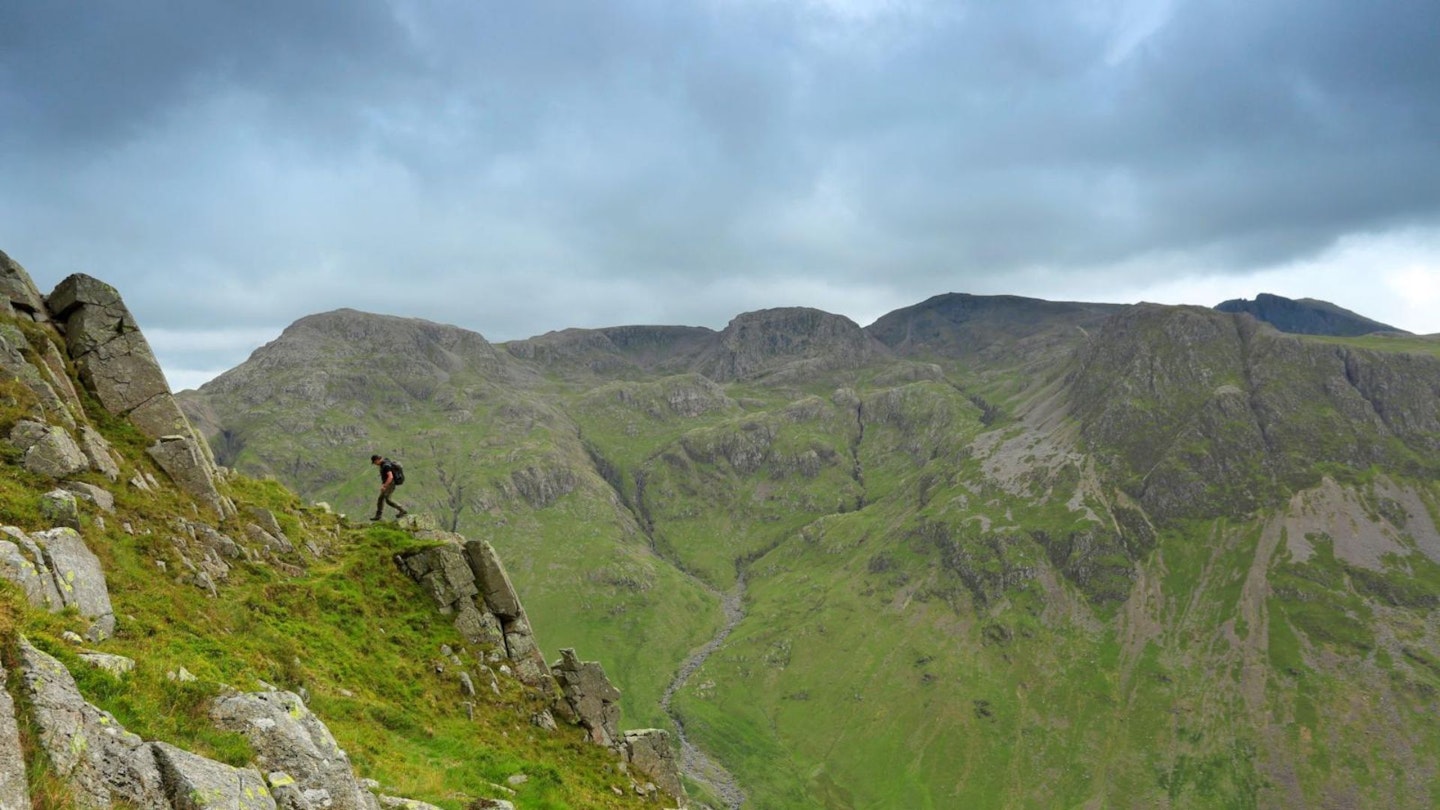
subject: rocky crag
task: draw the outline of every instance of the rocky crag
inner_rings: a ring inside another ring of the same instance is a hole
[[[644,326],[564,331],[493,347],[472,333],[472,356],[433,386],[381,355],[363,363],[387,369],[374,396],[329,383],[292,396],[291,383],[318,370],[333,381],[358,373],[359,360],[323,349],[339,322],[368,317],[402,344],[423,333],[415,323],[358,313],[322,314],[183,401],[212,437],[231,431],[238,467],[285,476],[299,442],[317,467],[294,478],[309,495],[361,510],[373,485],[353,472],[356,446],[404,458],[415,486],[405,493],[501,551],[527,600],[527,621],[564,646],[594,651],[626,693],[617,699],[643,724],[679,728],[739,782],[735,791],[689,785],[696,802],[773,808],[1142,806],[1153,807],[1433,806],[1440,682],[1440,539],[1439,344],[1424,338],[1378,335],[1359,340],[1286,334],[1251,316],[1196,307],[1122,306],[947,294],[889,314],[867,327],[808,309],[775,310],[738,316],[726,330]],[[271,423],[344,429],[343,443],[315,430],[273,441]],[[235,404],[234,379],[269,389],[265,403]],[[698,651],[709,653],[673,688],[671,675]],[[732,627],[722,593],[744,606]],[[668,695],[676,725],[658,708]]]
[[[417,741],[453,734],[479,758],[550,774],[535,786],[522,770],[502,784],[471,780],[470,793],[435,796],[448,807],[574,807],[686,806],[664,731],[619,732],[617,694],[596,663],[581,663],[569,649],[553,667],[546,664],[507,572],[489,544],[442,532],[352,528],[325,509],[306,509],[276,485],[256,482],[222,468],[178,406],[137,324],[114,288],[87,276],[72,275],[43,297],[22,267],[0,253],[0,462],[8,466],[0,490],[0,733],[0,807],[260,808],[370,810],[437,806],[397,796],[362,772],[403,773],[385,764],[384,752],[403,746],[413,725]],[[408,608],[405,589],[429,593],[440,613],[457,615],[452,626],[413,612],[390,632],[450,639],[423,678],[375,670],[343,687],[334,680],[357,662],[379,658],[354,639],[325,654],[336,631],[315,600],[347,604],[335,617],[345,632],[362,611],[371,632],[386,634],[387,615]],[[368,682],[394,678],[411,680],[401,693],[415,701],[444,686],[453,697],[437,701],[435,719],[417,705],[411,721]],[[552,753],[500,754],[482,735],[480,723],[489,724]],[[355,761],[312,707],[310,691],[340,714],[362,761]],[[352,592],[355,570],[365,570],[393,608],[366,608]],[[350,549],[369,536],[405,538],[392,563],[380,549]],[[610,760],[562,753],[571,738],[589,738]],[[456,753],[421,767],[422,780],[437,783]],[[564,777],[567,756],[582,762],[594,786]],[[237,689],[227,679],[249,675],[259,689]],[[514,711],[530,715],[507,731],[503,718]],[[198,678],[176,659],[211,676]]]
[[[419,584],[442,614],[454,616],[454,627],[466,641],[487,652],[487,662],[550,697],[552,707],[565,721],[583,726],[591,742],[611,749],[644,780],[633,788],[642,796],[674,796],[685,807],[686,792],[671,750],[668,732],[658,729],[620,731],[620,693],[609,680],[598,662],[581,662],[573,649],[563,649],[561,660],[547,667],[520,599],[501,560],[488,542],[423,528],[416,536],[439,543],[423,550],[396,556],[397,565]],[[531,718],[538,727],[554,729],[556,721],[548,710]],[[460,673],[464,692],[473,696],[476,686],[468,671]],[[486,666],[483,677],[494,683],[496,674]]]
[[[1259,321],[1268,323],[1283,332],[1301,334],[1339,336],[1356,336],[1379,332],[1404,333],[1404,331],[1327,302],[1314,299],[1292,299],[1262,292],[1254,300],[1234,299],[1217,304],[1215,308],[1219,312],[1249,314]]]

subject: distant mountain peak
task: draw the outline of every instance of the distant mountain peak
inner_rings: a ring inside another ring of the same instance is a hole
[[[1020,340],[1043,340],[1043,335],[1054,335],[1070,330],[1095,326],[1111,315],[1123,309],[1125,305],[1096,303],[1059,302],[1009,295],[988,296],[963,293],[947,293],[934,296],[918,304],[888,313],[866,328],[866,332],[901,355],[934,354],[945,356],[969,356],[998,344],[1010,344]]]
[[[719,342],[705,366],[706,375],[718,380],[751,379],[778,373],[790,375],[856,365],[877,356],[889,356],[889,351],[884,345],[870,337],[859,325],[847,317],[808,307],[787,307],[754,311],[735,316],[720,334]]]
[[[1287,333],[1349,337],[1379,332],[1405,332],[1400,329],[1368,318],[1329,302],[1310,298],[1294,299],[1267,293],[1260,293],[1254,300],[1236,299],[1225,301],[1214,308],[1219,311],[1229,313],[1246,313]]]

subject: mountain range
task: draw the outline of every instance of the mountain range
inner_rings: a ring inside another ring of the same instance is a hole
[[[238,367],[176,399],[223,467],[279,480],[303,496],[360,515],[374,496],[371,452],[403,460],[409,481],[397,497],[450,530],[491,542],[505,559],[541,642],[594,654],[621,689],[627,718],[675,731],[696,803],[735,808],[1435,806],[1439,781],[1440,533],[1440,341],[1399,333],[1322,302],[1262,298],[1258,308],[1094,304],[948,294],[887,314],[868,327],[814,308],[771,309],[739,315],[723,330],[661,325],[569,330],[497,345],[459,327],[345,310],[304,317]],[[1353,335],[1356,322],[1382,331]]]

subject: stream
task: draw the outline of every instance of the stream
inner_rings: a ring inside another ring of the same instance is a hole
[[[722,607],[725,619],[724,624],[714,637],[691,653],[680,668],[675,678],[666,689],[661,700],[661,708],[674,721],[681,747],[681,770],[687,777],[706,786],[723,801],[726,810],[740,810],[745,800],[745,794],[734,777],[688,738],[683,722],[670,705],[674,694],[685,685],[690,677],[725,640],[744,617],[743,600],[745,583],[743,572],[729,593],[723,596]]]

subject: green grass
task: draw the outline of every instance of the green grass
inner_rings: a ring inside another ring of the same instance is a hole
[[[544,733],[528,721],[547,704],[516,682],[502,678],[502,695],[481,688],[469,718],[453,665],[436,671],[442,645],[450,645],[477,666],[476,654],[391,560],[394,554],[423,544],[407,533],[387,527],[352,527],[329,516],[297,510],[295,497],[270,481],[231,480],[229,493],[242,503],[276,510],[293,542],[309,540],[327,549],[325,558],[309,559],[303,575],[291,577],[266,564],[235,561],[217,599],[174,578],[182,568],[167,538],[173,517],[190,511],[174,494],[122,491],[117,515],[107,517],[104,531],[93,525],[84,533],[104,564],[118,622],[117,633],[101,649],[135,659],[136,669],[118,678],[81,662],[61,634],[86,627],[74,613],[51,614],[29,608],[11,585],[0,588],[0,635],[12,648],[21,633],[68,665],[85,697],[145,739],[162,740],[236,766],[250,765],[255,754],[242,736],[217,730],[208,719],[208,705],[224,688],[255,689],[262,681],[287,690],[303,690],[362,776],[377,778],[388,792],[459,810],[469,797],[492,796],[509,775],[524,773],[531,777],[512,800],[523,808],[615,808],[637,806],[638,800],[616,796],[611,787],[626,784],[611,754],[584,741],[579,728]],[[69,807],[69,798],[32,742],[29,757],[38,807]],[[199,678],[181,684],[169,676],[183,667]],[[6,487],[28,480],[7,467]]]

